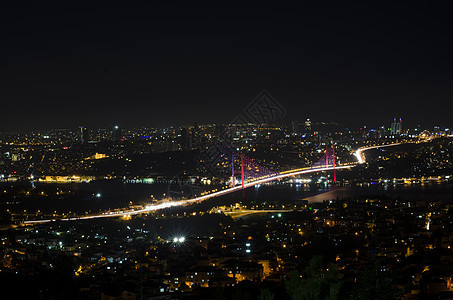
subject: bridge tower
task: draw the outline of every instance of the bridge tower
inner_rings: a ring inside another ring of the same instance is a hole
[[[336,184],[336,170],[335,153],[335,145],[333,139],[332,141],[332,149],[333,163],[334,179],[333,178],[334,184],[335,186]]]
[[[333,167],[333,183],[335,186],[336,182],[336,170],[335,151],[335,145],[333,140],[331,140],[330,146],[328,142],[326,143],[325,162],[325,167],[328,168],[329,166]],[[329,182],[329,180],[326,174],[326,179],[328,184]],[[324,158],[321,158],[321,160],[320,164],[322,164],[322,159]]]
[[[241,160],[241,179],[242,189],[244,189],[244,160],[243,156],[244,157],[243,153],[240,154]]]
[[[235,185],[235,173],[234,164],[234,160],[235,156],[233,152],[232,157],[232,186],[234,189]]]
[[[241,183],[243,190],[244,188],[244,178],[245,180],[244,171],[244,154],[242,153],[239,154],[241,162],[241,170],[239,171],[235,171],[234,165],[235,163],[235,157],[238,155],[234,153],[232,155],[232,187],[235,187],[235,175],[236,173],[240,173],[241,175]]]
[[[325,161],[325,167],[328,168],[329,166],[329,154],[328,156],[329,150],[329,146],[327,142],[326,143]],[[329,181],[328,177],[328,173],[326,170],[326,182],[328,185]]]

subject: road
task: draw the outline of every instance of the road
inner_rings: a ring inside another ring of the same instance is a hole
[[[356,151],[354,152],[354,156],[358,159],[358,163],[361,164],[365,163],[365,159],[362,152],[373,149],[377,149],[378,148],[394,146],[400,145],[403,143],[391,143],[393,144],[379,145],[373,146],[360,148]]]

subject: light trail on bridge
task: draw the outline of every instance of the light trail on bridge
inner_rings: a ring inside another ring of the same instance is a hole
[[[394,143],[389,144],[372,146],[359,148],[359,149],[355,151],[353,155],[357,158],[359,164],[361,164],[365,163],[365,160],[363,154],[362,156],[362,152],[373,149],[395,146],[405,144],[428,142],[432,140],[432,137],[427,137],[429,138],[422,139],[415,141],[406,141]],[[448,137],[453,137],[453,135],[452,135]]]
[[[361,164],[365,163],[365,160],[363,156],[362,157],[362,152],[365,151],[369,150],[374,149],[385,147],[395,146],[403,144],[404,143],[391,143],[393,144],[380,145],[372,146],[368,147],[360,148],[354,152],[354,155],[357,159],[359,164]]]
[[[173,201],[149,205],[142,209],[134,210],[107,212],[95,215],[68,218],[54,219],[32,220],[23,221],[22,224],[26,225],[44,223],[56,221],[67,221],[84,220],[105,218],[114,217],[126,217],[155,211],[172,207],[184,206],[192,203],[201,202],[211,198],[222,196],[241,190],[242,186],[238,186],[232,187],[226,189],[190,199]],[[333,166],[317,168],[297,169],[291,171],[287,171],[271,176],[263,178],[250,182],[244,184],[244,188],[252,187],[253,186],[270,182],[288,177],[317,172],[330,171],[336,169],[344,169],[353,167],[355,164],[347,165],[333,167]]]

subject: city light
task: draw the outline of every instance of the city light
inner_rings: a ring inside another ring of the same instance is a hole
[[[184,236],[180,236],[178,237],[174,237],[173,239],[173,243],[178,244],[184,243],[186,239]]]

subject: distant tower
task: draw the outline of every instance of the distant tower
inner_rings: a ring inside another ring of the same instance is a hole
[[[402,120],[403,119],[399,118],[399,122],[396,125],[396,132],[399,136],[400,135],[403,133],[403,125]]]
[[[395,116],[393,122],[391,125],[391,135],[401,135],[403,132],[403,127],[402,120],[403,119],[399,118],[398,122],[396,117]]]
[[[383,137],[387,136],[388,130],[386,130],[385,126],[380,126],[379,129],[379,138],[385,138]]]
[[[307,119],[305,122],[304,127],[305,131],[310,132],[312,129],[312,123],[310,119]]]
[[[293,120],[291,124],[292,133],[294,134],[298,134],[299,132],[299,127],[298,120]]]
[[[394,119],[392,123],[391,124],[390,131],[391,135],[395,135],[396,133],[396,117],[394,117]]]
[[[86,127],[85,126],[81,126],[79,127],[80,131],[80,137],[79,137],[81,144],[87,144],[88,142],[88,132]]]
[[[112,141],[117,142],[121,141],[122,136],[121,133],[121,128],[117,125],[113,127],[112,136]]]

